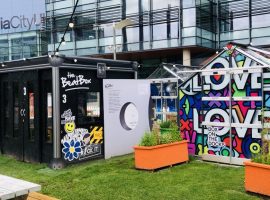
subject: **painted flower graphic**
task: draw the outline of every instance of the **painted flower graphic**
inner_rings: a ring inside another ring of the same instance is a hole
[[[79,155],[79,152],[80,154],[82,150],[81,147],[81,143],[78,141],[70,140],[72,141],[68,141],[64,142],[64,146],[62,150],[62,151],[65,155],[64,158],[69,161],[71,161],[75,159],[78,159]]]

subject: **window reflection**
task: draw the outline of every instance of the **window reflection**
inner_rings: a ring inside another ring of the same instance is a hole
[[[8,40],[0,40],[0,62],[2,62],[8,60],[9,60],[9,45]]]
[[[150,41],[150,30],[149,26],[144,26],[143,29],[143,40],[146,41]]]
[[[80,118],[85,117],[100,117],[100,92],[84,92],[78,94],[78,115]]]
[[[182,2],[183,6],[183,8],[185,8],[194,7],[195,5],[195,0],[182,0],[183,4]]]
[[[178,0],[152,0],[153,8],[153,10],[160,9],[162,9],[170,7],[175,7],[180,6],[180,1]]]
[[[153,40],[158,40],[167,39],[167,24],[156,24],[158,25],[154,25],[153,28]]]
[[[78,41],[87,40],[91,40],[96,39],[96,29],[95,31],[92,27],[90,28],[86,27],[88,28],[81,27],[77,29],[76,29],[75,33],[77,42]]]
[[[249,17],[245,17],[241,18],[237,18],[233,19],[233,27],[232,25],[231,30],[237,30],[248,29],[249,27]]]
[[[53,113],[52,108],[52,94],[53,93],[49,92],[47,94],[46,104],[47,102],[47,120],[45,140],[48,143],[52,143],[53,130],[52,125],[52,111]]]
[[[264,19],[268,19],[270,18],[270,14],[264,14],[266,15],[262,15],[252,16],[252,26],[253,28],[264,27],[270,26],[270,20],[266,20]]]
[[[139,4],[138,0],[126,0],[126,14],[131,14],[138,13],[139,11],[139,7],[138,9]]]
[[[127,35],[127,43],[132,43],[139,42],[139,28],[137,27],[133,27],[135,28],[128,28],[126,29]]]
[[[196,24],[196,9],[194,8],[190,9],[183,9],[183,27],[195,26]]]
[[[23,37],[11,39],[11,48],[12,60],[16,59],[32,57],[37,56],[38,52],[37,45],[37,37],[35,36],[31,37]]]
[[[142,4],[142,10],[145,11],[149,11],[149,1],[151,0],[140,0],[142,1],[141,6]],[[129,0],[129,1],[130,1],[131,0]]]
[[[35,135],[35,104],[34,106],[35,102],[35,95],[33,91],[33,85],[34,84],[30,83],[28,85],[28,98],[29,114],[29,125],[28,123],[29,131],[29,140],[34,141]]]
[[[171,26],[170,32],[171,30],[170,38],[174,39],[172,38],[178,38],[179,34],[179,31],[178,22],[173,22],[169,25]]]

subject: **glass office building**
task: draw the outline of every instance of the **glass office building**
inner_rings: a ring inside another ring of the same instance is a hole
[[[132,24],[121,29],[116,29],[116,46],[118,59],[136,60],[140,62],[146,72],[148,67],[156,66],[162,62],[168,62],[199,65],[202,60],[221,48],[230,41],[268,47],[270,44],[270,23],[267,19],[270,14],[270,5],[267,0],[79,0],[74,19],[75,27],[68,32],[65,37],[66,45],[60,48],[61,53],[69,55],[91,55],[112,58],[113,47],[113,22],[118,22],[124,19],[130,19]],[[53,52],[60,41],[71,14],[76,0],[70,0],[52,1],[47,0],[46,4],[47,24],[47,28],[50,29],[49,40],[49,51]]]
[[[251,43],[255,46],[270,47],[270,21],[266,19],[270,16],[270,5],[267,0],[79,0],[73,20],[75,24],[74,29],[69,29],[65,36],[66,44],[60,47],[60,53],[67,55],[79,55],[112,58],[114,48],[113,41],[113,22],[117,23],[125,19],[130,19],[133,23],[116,31],[116,43],[117,59],[130,60],[135,60],[141,63],[144,74],[150,74],[161,62],[176,63],[188,65],[200,65],[202,61],[224,46],[227,42],[232,41],[247,44]],[[62,38],[75,4],[77,0],[38,0],[37,2],[45,6],[46,16],[46,30],[40,34],[40,29],[35,29],[40,35],[35,38],[20,36],[27,39],[16,40],[7,39],[5,34],[0,36],[0,60],[14,59],[54,52]],[[28,34],[21,30],[20,35]],[[35,0],[26,0],[22,2],[32,2]]]
[[[47,53],[47,43],[45,21],[46,23],[45,10],[45,4],[44,0],[27,0],[23,1],[19,0],[10,0],[2,2],[0,9],[0,62],[31,57],[36,57]]]

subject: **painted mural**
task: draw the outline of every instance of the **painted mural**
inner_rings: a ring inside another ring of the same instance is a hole
[[[75,120],[75,116],[72,116],[72,114],[71,109],[69,109],[64,112],[61,116],[61,122],[64,126],[65,134],[61,141],[62,145],[63,145],[62,150],[63,155],[64,153],[64,159],[68,161],[78,160],[82,160],[93,157],[99,155],[101,155],[101,145],[103,142],[103,127],[99,127],[97,126],[93,127],[91,126],[89,130],[85,128],[76,128]]]
[[[260,133],[262,127],[258,127],[261,123],[262,107],[266,110],[264,116],[269,115],[270,95],[268,87],[270,86],[270,73],[264,73],[264,87],[262,87],[262,76],[260,72],[252,73],[216,75],[207,75],[195,74],[190,79],[180,86],[179,91],[179,103],[180,125],[181,134],[185,139],[189,140],[189,153],[197,155],[207,154],[225,156],[230,156],[240,158],[250,158],[252,154],[260,153],[261,136]],[[231,54],[232,68],[245,68],[258,66],[264,64],[259,60],[255,60],[240,48],[229,44],[222,53],[221,53],[203,69],[210,69],[229,68],[229,58]],[[229,85],[231,77],[231,93],[233,100],[231,104],[232,108],[231,118],[230,117],[230,103],[229,99],[230,93]],[[230,128],[228,125],[232,119],[232,137],[230,140]],[[230,150],[230,142],[232,146],[232,153]],[[240,125],[245,123],[245,127]],[[264,101],[264,107],[262,104]]]
[[[71,70],[60,70],[60,95],[61,99],[60,103],[61,121],[61,133],[62,157],[68,162],[76,162],[91,159],[103,157],[104,151],[104,147],[103,143],[104,139],[103,127],[103,123],[100,117],[100,84],[99,80],[95,79],[96,74],[85,71]]]

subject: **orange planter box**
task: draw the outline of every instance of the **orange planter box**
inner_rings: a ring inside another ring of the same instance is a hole
[[[160,145],[149,147],[139,146],[135,146],[134,148],[135,152],[135,167],[138,169],[154,170],[163,167],[169,166],[180,163],[189,161],[188,154],[188,143],[185,139],[184,141],[167,144]]]
[[[263,164],[251,162],[244,162],[245,166],[245,187],[246,191],[257,193],[270,196],[270,165]]]

